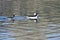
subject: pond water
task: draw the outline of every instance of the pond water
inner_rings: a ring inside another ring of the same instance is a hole
[[[60,23],[58,23],[48,22],[47,26],[49,27],[42,27],[45,26],[46,26],[46,22],[45,21],[45,25],[43,21],[43,25],[44,26],[39,25],[42,24],[41,21],[39,23],[35,23],[32,21],[28,22],[30,21],[15,21],[14,23],[8,22],[10,23],[2,22],[0,24],[0,40],[43,40],[44,35],[43,37],[44,34],[43,34],[45,30],[45,36],[46,34],[45,38],[46,36],[47,40],[59,40],[60,38]],[[41,38],[40,39],[40,37],[41,37]]]
[[[57,24],[51,23],[49,23],[47,29],[46,30],[46,34],[47,40],[60,40],[60,26],[57,22]]]
[[[10,32],[9,28],[5,28],[9,26],[0,25],[0,40],[14,40],[16,39],[11,37],[13,33],[11,32]]]
[[[37,27],[38,23],[31,22],[33,23],[32,24],[29,22],[24,22],[26,21],[20,22],[22,21],[17,21],[13,23],[14,24],[4,22],[2,23],[1,21],[0,26],[0,40],[36,40],[41,39],[39,37],[40,33],[39,31],[40,29],[38,25]],[[6,23],[6,24],[5,25],[5,23]],[[37,35],[37,33],[38,33],[38,34]]]

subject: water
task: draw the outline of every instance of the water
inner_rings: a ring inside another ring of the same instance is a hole
[[[4,1],[1,1],[1,3],[0,4],[3,4],[3,5],[0,5],[3,10],[1,11],[3,12],[3,15],[7,15],[5,13],[7,13],[8,15],[11,14],[13,12],[13,13],[16,13],[18,15],[20,14],[20,15],[24,15],[25,14],[26,15],[26,14],[31,14],[32,15],[33,12],[35,12],[37,10],[37,12],[39,12],[40,16],[44,18],[40,19],[40,23],[35,23],[33,21],[29,21],[27,20],[28,22],[25,22],[23,21],[22,23],[21,21],[15,22],[16,24],[11,24],[10,25],[6,23],[7,24],[3,23],[3,25],[1,25],[1,23],[0,23],[0,30],[1,30],[0,34],[1,36],[0,36],[0,40],[46,40],[44,39],[46,37],[47,40],[60,40],[60,0],[34,0],[32,1],[32,0],[27,1],[27,0],[17,0],[17,1],[15,0],[15,1],[10,1],[10,2],[4,0]],[[14,9],[10,12],[11,6]],[[10,5],[10,2],[11,2],[12,6]],[[16,8],[17,10],[15,10]],[[2,13],[0,14],[1,15]],[[35,4],[37,4],[35,5]],[[9,10],[7,11],[7,10]],[[3,26],[3,25],[5,25]],[[4,2],[5,1],[5,2]],[[27,6],[26,6],[27,5]],[[6,10],[6,11],[5,10]],[[48,21],[49,21],[49,22]],[[44,34],[45,33],[45,34]],[[46,35],[46,36],[45,36]]]
[[[33,21],[32,20],[28,20],[26,19],[26,16],[17,16],[14,18],[15,19],[14,23],[13,22],[7,21],[4,20],[4,18],[8,18],[3,16],[3,17],[0,17],[0,20],[1,18],[3,19],[1,20],[2,22],[0,22],[0,40],[32,40],[33,39],[33,40],[39,40],[40,38],[39,38],[40,32],[39,31],[40,31],[40,26],[37,26],[40,22],[39,23],[36,23]],[[16,20],[20,20],[20,21],[16,21]],[[21,20],[23,20],[22,22]],[[26,22],[25,20],[27,20]],[[4,22],[5,21],[5,22]],[[38,34],[37,34],[38,33]]]
[[[60,38],[60,24],[58,22],[57,24],[52,22],[48,22],[47,26],[49,27],[45,28],[47,27],[42,27],[45,26],[46,25],[46,21],[45,24],[43,23],[43,26],[41,26],[40,24],[41,20],[39,23],[35,23],[32,21],[28,22],[30,21],[15,21],[15,22],[11,24],[12,23],[5,23],[7,22],[3,23],[0,23],[0,40],[42,40],[44,39],[39,37],[43,37],[44,33],[43,31],[45,31],[45,35],[47,35],[45,37],[49,40],[59,40]],[[42,23],[41,22],[41,24],[42,24]],[[2,26],[2,24],[3,24],[3,25]]]
[[[47,39],[48,40],[60,40],[60,24],[58,23],[53,24],[55,23],[48,23],[48,27],[46,29],[46,33],[45,31]]]
[[[35,23],[32,21],[31,22],[28,22],[28,21],[27,22],[26,21],[15,21],[14,24],[11,24],[11,23],[6,23],[5,21],[4,23],[0,23],[0,40],[32,40],[33,39],[33,40],[39,40],[40,38],[39,38],[40,32],[39,31],[40,31],[40,29],[39,26],[37,26],[39,23]],[[6,24],[5,23],[6,23]],[[32,24],[31,24],[32,23]]]
[[[0,23],[0,40],[43,40],[44,34],[47,39],[48,40],[59,40],[60,38],[60,23],[48,22],[48,25],[45,21],[45,24],[43,21],[43,24],[41,19],[39,23],[35,23],[31,20],[27,21],[15,21],[14,23],[8,22],[10,23],[3,22],[5,23]],[[48,27],[46,27],[47,24]],[[45,35],[44,33],[45,31]],[[40,25],[41,24],[43,25]],[[44,28],[44,26],[45,26],[45,27]]]
[[[14,34],[8,29],[10,28],[5,28],[9,26],[0,25],[0,40],[15,40],[15,38],[13,38],[11,34]]]
[[[60,24],[59,23],[49,22],[45,23],[47,22],[44,23],[43,21],[43,24],[41,19],[39,22],[40,23],[35,23],[31,20],[27,20],[29,21],[15,21],[14,23],[8,22],[1,22],[0,25],[0,40],[43,40],[44,35],[48,40],[59,40],[60,38]],[[45,26],[47,25],[48,27]],[[45,27],[43,27],[44,25]],[[44,33],[45,31],[45,35]],[[47,24],[47,23],[48,23],[49,24]],[[40,25],[41,24],[43,25]]]

